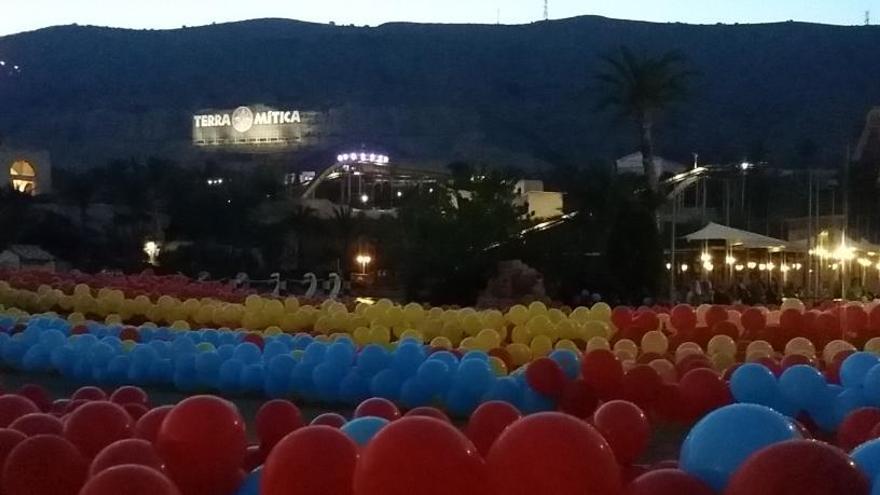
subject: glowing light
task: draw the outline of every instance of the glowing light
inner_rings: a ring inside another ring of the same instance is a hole
[[[366,274],[366,266],[372,262],[372,257],[367,254],[358,254],[355,259],[357,263],[361,265],[362,269],[362,274]]]
[[[670,263],[666,263],[665,265],[667,270],[671,270],[672,266],[672,264]]]
[[[737,272],[740,272],[744,270],[745,268],[745,266],[741,264],[738,264],[734,267]]]
[[[865,258],[860,258],[859,257],[858,262],[861,266],[866,268],[871,265],[872,265],[872,262],[869,260]]]
[[[732,265],[736,264],[737,261],[735,257],[731,256],[727,256],[725,259],[725,263],[728,265]]]
[[[690,267],[686,264],[682,264],[680,268],[682,272],[687,272],[689,268]]]
[[[702,266],[703,266],[704,270],[711,272],[714,270],[714,265],[710,262],[704,262]]]
[[[758,265],[758,270],[761,271],[766,271],[767,267],[767,265],[763,263],[762,263]]]
[[[401,191],[397,191],[396,195],[399,199],[400,198],[403,196],[403,192]]]
[[[743,161],[740,165],[741,170],[745,171],[748,170],[754,166],[753,164]]]
[[[367,203],[369,200],[369,196],[366,194],[362,194],[360,198],[361,202],[363,203]]]
[[[855,248],[846,246],[845,243],[841,243],[841,245],[834,251],[833,256],[836,260],[841,261],[849,261],[855,259]]]
[[[152,265],[157,265],[157,258],[161,251],[161,247],[157,242],[153,241],[146,241],[143,247],[143,251],[148,257],[148,262]]]
[[[712,258],[710,254],[706,252],[705,252],[700,255],[700,261],[704,263],[710,262]]]
[[[783,264],[780,268],[781,272],[786,273],[790,271],[790,269],[792,268],[785,264]]]
[[[751,262],[751,261],[747,263],[747,267],[751,270],[753,270],[758,266],[756,262]]]
[[[766,267],[768,271],[773,271],[776,267],[776,265],[774,263],[770,262],[766,264]]]

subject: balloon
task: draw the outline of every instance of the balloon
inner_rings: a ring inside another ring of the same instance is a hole
[[[155,443],[159,430],[164,419],[173,408],[171,405],[153,408],[136,421],[137,422],[134,428],[133,436],[139,438]]]
[[[679,383],[682,396],[688,409],[690,417],[694,419],[701,417],[711,411],[731,403],[733,399],[727,384],[716,371],[705,368],[698,368],[687,372],[681,379]]]
[[[779,380],[779,388],[784,398],[799,408],[806,409],[812,406],[823,397],[827,384],[822,374],[815,367],[804,365],[795,365],[785,370]]]
[[[566,381],[566,377],[560,365],[555,361],[547,357],[543,357],[536,360],[527,365],[525,375],[528,385],[537,392],[545,396],[553,398],[559,398],[563,391]]]
[[[854,410],[845,417],[838,427],[836,441],[837,446],[847,452],[852,450],[863,443],[873,438],[872,431],[880,422],[880,409],[871,407],[865,407]]]
[[[147,405],[149,400],[148,396],[144,390],[138,387],[132,386],[124,386],[115,390],[110,397],[110,401],[122,405],[133,403]]]
[[[628,485],[626,493],[628,495],[714,495],[713,490],[701,480],[675,468],[665,468],[652,470],[638,477]]]
[[[16,394],[27,398],[33,402],[42,412],[48,412],[51,406],[52,401],[50,395],[46,389],[41,386],[34,384],[25,384],[19,388]]]
[[[765,447],[748,458],[732,476],[724,495],[836,495],[841,494],[868,495],[870,488],[869,482],[842,451],[824,443],[812,440],[792,440]]]
[[[6,428],[14,421],[24,415],[34,413],[40,412],[38,407],[30,400],[22,396],[13,394],[0,396],[0,428]]]
[[[880,363],[880,358],[870,353],[864,352],[855,352],[846,358],[843,362],[840,368],[840,372],[841,384],[847,388],[853,388],[860,387],[864,384],[865,378],[871,368]]]
[[[77,495],[86,478],[87,463],[75,446],[62,437],[54,435],[38,435],[22,441],[9,453],[3,468],[1,492],[5,495]]]
[[[624,373],[622,365],[619,359],[611,351],[603,349],[597,349],[587,353],[582,360],[582,375],[585,382],[597,393],[600,398],[607,398],[612,397],[619,393],[623,382]]]
[[[436,408],[432,407],[422,406],[424,407],[418,407],[410,410],[404,414],[405,417],[412,416],[425,416],[430,417],[451,423],[450,418],[442,411]]]
[[[774,404],[779,395],[779,391],[776,379],[772,372],[765,366],[755,363],[746,363],[736,369],[731,377],[730,388],[734,398],[739,402],[766,405]]]
[[[464,431],[466,436],[473,442],[480,454],[485,457],[498,437],[508,426],[521,418],[520,412],[509,403],[500,401],[488,401],[480,405],[471,416]]]
[[[84,456],[91,459],[105,447],[118,440],[130,437],[133,429],[133,421],[126,411],[119,405],[105,401],[93,401],[85,404],[78,408],[67,417],[64,426],[64,436],[81,450]]]
[[[115,495],[123,493],[127,495],[180,495],[180,491],[168,478],[159,472],[147,466],[132,464],[110,467],[100,472],[89,480],[82,489],[79,495]]]
[[[165,462],[170,477],[185,494],[223,494],[229,492],[229,488],[237,486],[240,476],[239,469],[243,464],[247,444],[244,422],[236,407],[232,403],[215,396],[194,396],[181,401],[166,416],[159,430],[156,443],[158,453]]]
[[[491,448],[487,458],[489,477],[489,493],[511,495],[553,494],[558,495],[619,495],[621,479],[620,471],[611,448],[602,436],[591,426],[585,422],[564,414],[550,412],[531,415],[516,422],[506,429]]]
[[[267,454],[286,435],[304,425],[299,408],[290,401],[276,399],[264,403],[257,412],[255,420],[257,432],[262,451]]]
[[[725,487],[729,478],[749,456],[767,445],[801,437],[796,428],[785,416],[769,408],[753,404],[735,404],[712,411],[696,424],[686,438],[682,446],[680,457],[681,468],[688,473],[701,479],[715,490],[720,491]]]
[[[113,443],[106,447],[93,459],[89,469],[89,475],[93,476],[102,471],[115,466],[130,464],[134,464],[146,466],[162,472],[165,466],[151,443],[142,439],[124,439]]]
[[[108,399],[106,393],[98,387],[90,386],[80,387],[71,397],[71,400],[103,401]]]
[[[367,416],[371,416],[380,417],[392,421],[401,418],[400,410],[389,400],[381,398],[372,398],[364,401],[359,404],[354,413],[355,418]]]
[[[27,436],[33,436],[43,434],[48,434],[61,436],[63,433],[64,426],[60,419],[50,414],[42,413],[31,413],[20,417],[14,421],[8,428],[19,431]]]
[[[250,472],[265,463],[266,453],[261,449],[259,445],[249,445],[246,450],[245,458],[242,467],[245,472]]]
[[[341,431],[348,435],[358,445],[362,447],[368,444],[371,439],[383,428],[390,423],[387,419],[369,416],[365,416],[354,419],[341,427]]]
[[[642,455],[646,448],[650,439],[651,427],[643,411],[633,403],[619,400],[614,400],[601,405],[596,411],[593,417],[593,425],[609,444],[619,464],[623,466],[630,465]]]
[[[645,408],[651,406],[658,400],[663,382],[656,370],[648,365],[644,364],[640,364],[633,367],[625,373],[622,385],[622,397]]]
[[[880,439],[875,439],[864,443],[852,451],[850,456],[862,473],[870,480],[876,480],[880,474]]]
[[[337,429],[327,426],[307,426],[299,429],[283,438],[270,453],[264,466],[261,479],[261,495],[289,495],[293,494],[326,495],[351,495],[353,475],[358,458],[358,447],[350,438]]]
[[[149,410],[148,406],[138,403],[128,403],[123,405],[123,409],[129,414],[134,421],[138,420],[146,414]]]
[[[0,429],[0,492],[2,492],[2,488],[3,466],[8,456],[13,449],[27,438],[24,434],[18,431],[9,429]]]
[[[568,382],[566,385],[559,403],[559,410],[566,413],[582,419],[586,419],[592,416],[598,404],[598,398],[595,393],[583,379],[579,379]]]
[[[310,424],[310,426],[329,426],[335,428],[340,428],[347,423],[346,418],[338,414],[334,413],[325,413],[314,418]]]
[[[236,493],[236,495],[260,495],[263,467],[258,467],[251,471],[243,484]]]
[[[446,495],[450,494],[479,495],[486,493],[485,478],[485,464],[472,443],[454,427],[443,421],[425,417],[405,417],[390,424],[377,434],[364,450],[355,470],[354,483],[354,495]]]

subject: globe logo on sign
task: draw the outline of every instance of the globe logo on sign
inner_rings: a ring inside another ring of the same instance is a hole
[[[254,121],[254,116],[252,111],[246,106],[236,108],[232,115],[232,125],[235,130],[241,133],[244,133],[248,131],[252,128]]]

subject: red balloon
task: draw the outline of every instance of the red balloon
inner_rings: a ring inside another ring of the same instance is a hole
[[[149,411],[148,407],[146,405],[138,403],[128,403],[123,405],[123,410],[124,408],[134,421],[138,421],[142,417]]]
[[[486,493],[486,475],[485,464],[474,445],[460,432],[448,423],[429,417],[406,417],[385,426],[370,442],[364,450],[355,470],[354,495],[447,495],[451,494],[468,495],[481,495]]]
[[[696,328],[697,322],[696,314],[693,308],[688,305],[678,305],[671,310],[670,317],[670,321],[677,332],[682,333],[687,333],[691,332]]]
[[[698,368],[690,371],[682,377],[679,383],[680,390],[691,419],[696,419],[716,409],[734,402],[728,385],[718,373],[713,370],[705,368]]]
[[[529,495],[542,494],[565,495],[616,495],[620,493],[621,473],[611,448],[599,432],[584,421],[559,413],[538,413],[519,420],[506,429],[492,447],[487,458],[489,477],[489,493],[509,495]]]
[[[14,421],[24,415],[34,413],[40,412],[38,407],[30,400],[22,396],[13,394],[0,396],[0,428],[6,428]]]
[[[481,404],[472,414],[464,431],[466,435],[476,447],[481,455],[486,456],[495,441],[508,426],[521,418],[520,412],[511,404],[501,401],[488,401]]]
[[[393,421],[400,418],[401,414],[397,406],[387,399],[379,398],[370,398],[360,403],[353,414],[355,418],[370,416],[378,417]]]
[[[97,401],[102,401],[107,400],[107,396],[105,392],[98,387],[90,386],[86,386],[78,389],[71,397],[72,401],[80,400]]]
[[[620,465],[629,465],[636,461],[644,452],[650,439],[651,431],[650,423],[642,410],[631,402],[617,400],[605,403],[596,410],[592,422],[608,443],[613,451],[617,460]]]
[[[141,388],[133,386],[124,386],[115,390],[110,397],[110,401],[122,405],[133,403],[141,404],[146,406],[148,404],[149,398],[146,392]]]
[[[335,428],[340,428],[346,424],[347,422],[346,418],[336,413],[325,413],[316,417],[311,421],[310,426],[329,426]]]
[[[358,461],[358,447],[350,438],[338,429],[327,426],[307,426],[299,429],[283,438],[269,454],[262,472],[260,495],[271,495],[307,494],[312,495],[351,495],[355,468]]]
[[[837,446],[847,452],[852,450],[863,443],[873,438],[872,431],[880,422],[880,409],[872,407],[863,407],[855,410],[848,414],[838,427],[836,439]]]
[[[57,399],[52,402],[50,410],[52,414],[60,417],[65,414],[70,403],[70,399]]]
[[[219,397],[203,395],[187,398],[174,407],[163,420],[157,437],[156,446],[160,457],[165,461],[167,472],[184,494],[191,495],[225,495],[242,477],[240,470],[244,460],[247,444],[244,421],[235,405]]]
[[[147,466],[132,464],[112,467],[101,472],[89,480],[85,485],[79,495],[180,495],[180,491],[165,475]]]
[[[692,370],[702,368],[707,368],[712,369],[712,363],[709,358],[702,354],[691,354],[683,358],[675,365],[677,374],[682,377]]]
[[[425,407],[417,407],[408,411],[408,412],[404,414],[404,417],[415,416],[423,416],[430,417],[447,422],[453,424],[447,414],[437,408],[424,406]]]
[[[145,440],[132,438],[117,441],[104,448],[93,460],[89,469],[90,476],[94,476],[98,473],[112,467],[129,464],[143,465],[163,472],[166,467],[151,443]]]
[[[66,406],[65,413],[70,413],[74,411],[83,405],[92,401],[85,399],[77,399],[68,401]]]
[[[133,432],[133,437],[144,439],[152,443],[155,443],[160,428],[164,419],[174,407],[169,405],[154,408],[138,419]]]
[[[77,495],[86,478],[87,463],[75,446],[62,437],[54,435],[38,435],[24,440],[12,449],[6,460],[3,470],[1,492],[5,495]]]
[[[119,339],[124,341],[129,340],[137,342],[140,341],[140,333],[136,328],[132,327],[124,327],[120,332]]]
[[[248,473],[265,463],[266,455],[259,445],[249,445],[246,450],[245,458],[242,467],[245,472]]]
[[[637,365],[627,371],[624,377],[622,387],[622,395],[625,399],[635,403],[643,407],[648,407],[654,404],[659,397],[663,381],[655,369],[648,365]]]
[[[48,412],[50,409],[52,404],[52,400],[50,395],[45,388],[35,384],[26,384],[20,387],[16,393],[31,400],[42,412]]]
[[[585,382],[596,392],[599,397],[603,399],[613,397],[619,394],[623,381],[624,373],[622,365],[620,361],[615,354],[608,350],[602,349],[598,349],[585,354],[582,361],[582,375]]]
[[[642,335],[646,332],[657,330],[659,328],[660,324],[659,318],[655,312],[651,310],[639,312],[637,316],[633,320],[632,325],[640,330]]]
[[[626,495],[714,495],[714,491],[701,480],[678,469],[656,469],[648,472],[640,476],[630,483],[626,490]]]
[[[677,383],[665,383],[661,386],[661,390],[658,399],[654,405],[654,410],[659,417],[667,421],[675,423],[687,423],[692,420],[689,408],[685,407],[685,401],[681,389]]]
[[[276,399],[264,403],[258,411],[255,419],[257,432],[261,447],[266,454],[285,436],[304,425],[299,408],[290,401]]]
[[[878,305],[873,307],[869,314],[868,328],[872,333],[872,335],[880,335],[880,305]]]
[[[864,333],[868,329],[869,323],[869,315],[861,306],[853,305],[845,308],[843,315],[845,318],[845,327],[848,331],[860,334]]]
[[[582,379],[577,379],[566,384],[565,388],[559,403],[559,410],[566,413],[582,419],[586,419],[592,416],[598,404],[598,398],[590,386]]]
[[[748,335],[753,337],[766,328],[766,315],[757,308],[753,307],[747,309],[742,313],[740,321],[744,329]]]
[[[105,447],[116,441],[130,437],[133,429],[133,421],[127,412],[119,405],[106,401],[92,401],[83,405],[70,414],[66,419],[64,427],[64,436],[81,450],[84,456],[90,459],[96,455]]]
[[[740,338],[740,333],[738,327],[733,322],[725,320],[715,324],[712,328],[712,335],[725,335],[730,337],[735,340]]]
[[[803,315],[798,309],[787,309],[780,314],[780,329],[786,332],[786,334],[792,336],[796,335],[799,331],[803,330],[804,326]]]
[[[807,365],[815,367],[819,367],[813,358],[808,357],[801,354],[791,354],[786,356],[782,360],[781,365],[784,370],[796,365]]]
[[[717,324],[728,320],[729,315],[726,309],[722,306],[717,305],[713,305],[706,311],[705,318],[706,326],[713,329]]]
[[[634,313],[630,308],[623,306],[619,306],[612,309],[611,320],[615,327],[622,330],[629,327],[633,323]]]
[[[30,413],[15,420],[8,428],[19,431],[27,436],[33,436],[43,434],[55,435],[62,436],[64,427],[62,421],[53,415],[44,413]]]
[[[724,495],[867,495],[870,490],[870,484],[851,459],[842,451],[830,445],[814,440],[792,440],[771,445],[750,456],[731,477]]]
[[[264,340],[259,334],[249,333],[244,337],[243,342],[248,342],[252,343],[256,345],[261,349],[265,346]]]
[[[8,456],[13,449],[27,438],[24,434],[18,431],[9,429],[0,429],[0,487],[2,487],[3,467]],[[0,488],[0,493],[2,493],[2,488]]]
[[[565,386],[566,380],[565,374],[559,364],[555,361],[547,357],[543,357],[529,363],[526,368],[525,373],[526,380],[530,387],[540,394],[548,397],[557,398],[561,396]]]

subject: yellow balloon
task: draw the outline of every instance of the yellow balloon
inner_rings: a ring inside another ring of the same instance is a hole
[[[188,322],[181,320],[177,320],[172,323],[170,327],[172,330],[179,331],[186,331],[190,330],[190,326]]]
[[[866,342],[864,347],[864,351],[876,354],[880,354],[880,337],[875,337],[870,339]]]
[[[111,314],[106,316],[105,320],[105,324],[108,325],[117,325],[122,324],[122,318],[117,314]]]
[[[580,306],[573,310],[570,316],[570,319],[578,323],[583,324],[591,320],[592,318],[590,309],[586,307]]]
[[[495,348],[500,346],[501,342],[501,338],[499,334],[495,330],[489,329],[484,329],[479,332],[475,338],[481,345],[481,348],[490,349]]]
[[[550,338],[545,335],[538,335],[532,339],[530,346],[533,359],[535,359],[549,355],[553,348],[553,344]]]
[[[619,351],[625,351],[631,354],[633,360],[638,354],[638,346],[632,340],[626,339],[621,339],[615,343],[613,348],[616,354]]]
[[[447,338],[442,336],[438,336],[431,340],[430,346],[436,348],[448,349],[452,349],[453,345],[451,341]]]
[[[215,349],[214,345],[209,342],[201,342],[195,346],[200,352],[210,352],[215,350]]]
[[[733,355],[722,352],[718,352],[711,355],[711,360],[713,364],[713,368],[720,373],[722,373],[726,370],[732,366],[736,364],[736,359]]]
[[[615,349],[613,352],[624,365],[625,369],[629,366],[631,368],[633,363],[635,362],[636,356],[634,353],[627,349]],[[629,365],[626,364],[630,363]]]
[[[468,351],[471,350],[479,350],[479,344],[474,337],[466,337],[460,342],[459,347],[460,349]]]
[[[401,334],[401,339],[409,339],[417,341],[420,344],[424,342],[424,338],[422,334],[416,330],[412,329],[408,329]]]
[[[386,327],[382,326],[377,326],[370,329],[368,335],[369,342],[379,344],[386,344],[390,343],[391,339],[391,334],[390,330]]]
[[[506,349],[511,356],[513,364],[518,367],[524,365],[530,361],[532,357],[532,352],[530,347],[522,343],[514,343],[507,345]]]
[[[273,325],[265,329],[264,334],[266,336],[272,336],[279,335],[283,332],[281,328]]]
[[[737,344],[729,335],[714,335],[707,344],[707,352],[710,356],[718,353],[722,353],[731,356],[735,356],[737,352]]]
[[[532,335],[527,327],[523,325],[518,325],[514,327],[511,337],[512,342],[516,343],[527,344],[531,342]]]
[[[69,314],[67,318],[68,322],[74,325],[78,325],[83,323],[85,321],[85,317],[82,313],[78,312],[74,312]]]
[[[832,362],[835,356],[840,352],[847,350],[856,350],[854,346],[846,341],[840,340],[833,340],[826,345],[823,351],[823,357],[826,363]]]
[[[809,357],[814,357],[816,354],[816,350],[814,344],[809,340],[803,337],[795,337],[788,341],[784,350],[785,355],[793,355],[797,354]]]
[[[768,356],[772,356],[775,351],[770,343],[762,340],[757,340],[749,343],[747,347],[745,352],[747,356],[753,353],[760,352]]]
[[[600,321],[610,322],[612,310],[609,305],[603,302],[599,302],[592,305],[591,311],[592,319]]]
[[[691,342],[686,342],[679,345],[675,352],[675,357],[676,363],[680,362],[684,357],[695,354],[700,355],[704,354],[702,348],[698,344]]]
[[[284,301],[284,308],[287,313],[294,312],[298,310],[300,306],[300,304],[297,298],[293,296],[288,296]]]
[[[370,329],[367,327],[359,327],[354,330],[353,337],[354,341],[359,345],[363,346],[370,343]]]
[[[751,352],[747,351],[746,358],[746,362],[755,362],[761,359],[768,358],[772,358],[771,354],[761,349],[758,349]]]
[[[641,340],[641,349],[642,353],[655,353],[660,355],[664,355],[668,351],[669,341],[664,333],[656,330],[645,333]]]
[[[489,363],[493,371],[496,376],[501,377],[506,376],[508,373],[507,367],[503,360],[495,356],[490,356]]]
[[[555,346],[556,351],[562,349],[574,351],[575,353],[580,354],[580,350],[574,342],[570,340],[566,339],[562,339],[557,342]]]
[[[598,337],[593,337],[587,342],[586,349],[586,353],[594,350],[612,350],[609,341],[604,337]]]
[[[125,340],[123,341],[122,342],[122,347],[124,351],[129,352],[138,344],[135,341],[131,340]]]
[[[648,365],[656,371],[664,382],[669,383],[677,383],[677,373],[673,363],[666,359],[654,359]]]
[[[548,311],[547,307],[543,302],[539,301],[534,301],[528,305],[528,311],[531,317],[542,315],[546,315]]]

